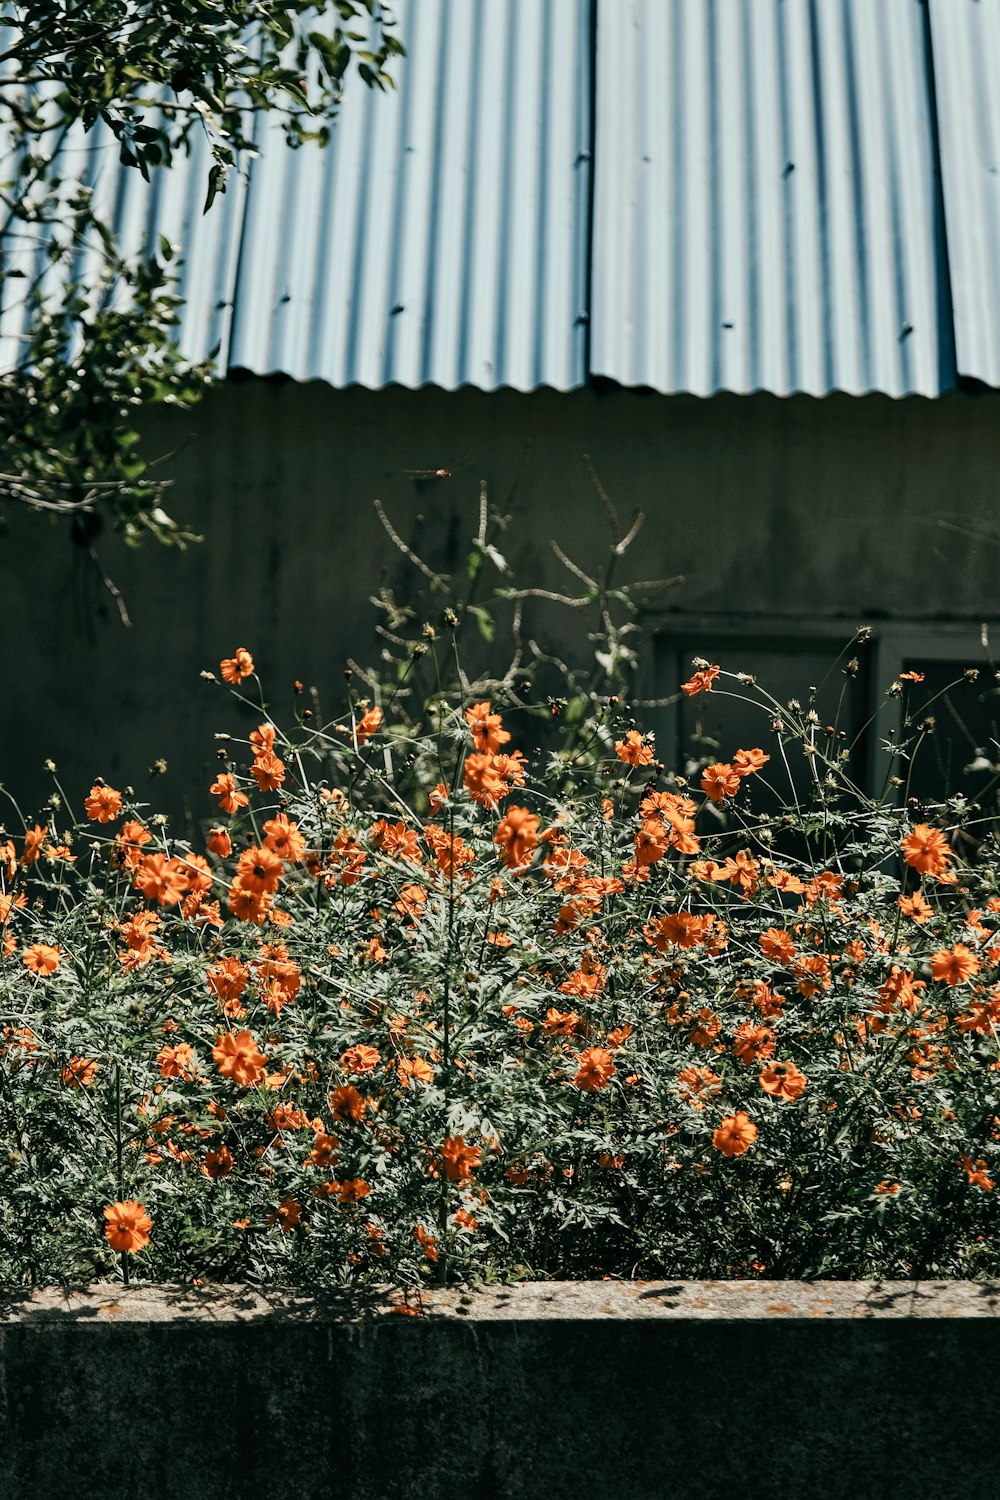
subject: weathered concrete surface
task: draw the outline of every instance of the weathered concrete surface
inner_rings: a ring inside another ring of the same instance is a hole
[[[663,397],[631,391],[515,392],[367,390],[259,381],[221,383],[194,413],[172,412],[147,425],[145,450],[151,458],[172,452],[170,513],[207,539],[184,552],[101,544],[105,565],[127,599],[134,627],[126,632],[88,559],[55,521],[9,507],[0,518],[0,589],[6,645],[0,776],[30,816],[53,788],[41,765],[50,756],[76,806],[98,773],[174,815],[177,834],[184,804],[200,819],[214,811],[206,790],[217,770],[215,730],[244,736],[259,720],[197,677],[241,644],[253,650],[275,718],[290,723],[293,679],[316,685],[326,714],[341,710],[345,659],[378,660],[369,598],[383,582],[408,595],[415,577],[383,532],[371,505],[378,496],[402,535],[437,569],[461,568],[477,528],[480,478],[512,521],[500,544],[523,584],[576,587],[548,548],[555,537],[586,570],[607,562],[608,526],[580,456],[587,452],[624,518],[640,506],[648,518],[638,543],[618,569],[617,581],[684,574],[685,584],[652,600],[664,627],[705,616],[782,617],[794,636],[800,616],[838,621],[846,644],[859,623],[883,619],[971,621],[970,662],[980,622],[998,616],[996,475],[1000,466],[1000,393],[957,394],[941,400],[832,397]],[[544,648],[577,654],[584,646],[580,612],[539,604],[528,613],[530,632]],[[657,682],[650,658],[644,696],[674,692],[678,682]],[[146,771],[161,756],[169,772],[151,781]],[[446,601],[434,594],[425,605],[436,616]],[[441,468],[454,472],[438,482],[420,478]],[[487,569],[484,597],[502,579]]]
[[[1000,1284],[601,1283],[422,1293],[402,1315],[399,1293],[314,1298],[240,1288],[92,1288],[81,1293],[19,1291],[0,1296],[0,1497],[152,1496],[159,1500],[244,1497],[348,1497],[352,1500],[437,1500],[460,1495],[583,1500],[609,1494],[653,1500],[806,1496],[827,1500],[995,1500],[1000,1491],[1000,1402],[993,1377],[1000,1345]]]

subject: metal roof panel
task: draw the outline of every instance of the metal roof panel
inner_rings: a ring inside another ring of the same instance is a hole
[[[585,312],[590,123],[589,0],[419,0],[403,0],[397,7],[399,35],[408,49],[395,92],[382,96],[356,85],[349,90],[327,151],[286,151],[273,124],[265,126],[260,155],[251,165],[229,364],[262,373],[279,370],[300,379],[321,378],[339,387],[352,384],[570,388],[585,383]]]
[[[997,73],[1000,62],[1000,4],[995,0],[929,0],[955,336],[959,373],[994,386],[1000,385],[1000,92]]]
[[[943,218],[938,192],[926,17],[915,0],[626,0],[597,0],[596,159],[591,372],[626,384],[706,394],[717,391],[938,393],[954,385]]]

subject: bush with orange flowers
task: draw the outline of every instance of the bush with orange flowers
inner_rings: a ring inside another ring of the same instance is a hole
[[[735,694],[759,712],[759,743],[721,743],[677,773],[619,694],[532,703],[522,681],[448,681],[448,616],[415,641],[412,662],[431,656],[439,684],[423,707],[388,682],[329,722],[302,708],[283,729],[267,707],[249,648],[240,647],[218,671],[259,714],[249,735],[227,735],[217,778],[203,790],[203,838],[190,845],[127,789],[94,782],[75,821],[61,795],[30,820],[0,830],[0,1121],[5,1147],[0,1279],[21,1284],[115,1277],[310,1285],[527,1276],[979,1277],[1000,1275],[996,1181],[1000,1160],[1000,839],[992,818],[963,798],[917,805],[899,797],[890,772],[881,798],[855,785],[840,739],[807,707],[780,708],[753,680],[704,661],[673,696],[697,704]]]

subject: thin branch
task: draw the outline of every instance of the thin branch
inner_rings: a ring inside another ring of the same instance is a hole
[[[623,556],[645,522],[645,515],[641,510],[636,509],[629,531],[612,549],[614,555],[619,557]]]
[[[104,587],[110,594],[114,600],[122,623],[125,628],[131,628],[131,622],[124,599],[120,591],[108,574],[105,572],[95,548],[91,545],[87,549],[90,560],[98,574]]]
[[[476,544],[481,550],[485,550],[487,542],[488,506],[487,484],[485,480],[480,481],[480,504],[479,527]]]
[[[556,542],[551,540],[550,545],[554,553],[561,563],[576,577],[587,586],[596,591],[600,588],[597,581],[591,578],[569,559]]]
[[[380,500],[376,499],[373,504],[382,525],[390,539],[400,552],[427,577],[432,584],[447,588],[446,580],[431,570],[403,540],[395,530],[388,518]]]
[[[608,515],[611,527],[614,543],[618,543],[621,536],[620,520],[616,508],[600,481],[589,455],[583,453],[582,458],[594,488]]]

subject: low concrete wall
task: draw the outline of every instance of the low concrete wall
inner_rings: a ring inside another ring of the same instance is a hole
[[[995,1500],[1000,1491],[1000,1415],[995,1373],[1000,1344],[1000,1283],[619,1283],[603,1282],[424,1293],[406,1315],[398,1294],[351,1297],[263,1294],[238,1287],[202,1289],[96,1287],[83,1292],[15,1291],[0,1295],[0,1496],[174,1500],[342,1496],[355,1500],[526,1497],[554,1500],[789,1497],[925,1500]]]

